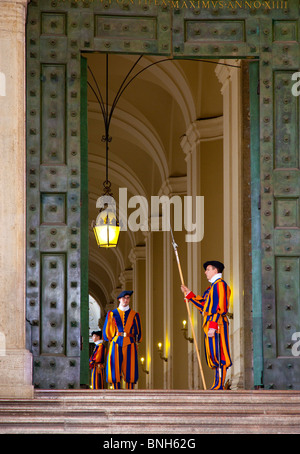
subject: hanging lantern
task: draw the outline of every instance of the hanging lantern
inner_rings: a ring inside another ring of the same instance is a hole
[[[96,205],[100,210],[96,220],[92,222],[92,226],[97,243],[98,247],[104,247],[108,248],[117,246],[119,235],[120,229],[119,222],[116,215],[116,210],[115,208],[116,204],[114,199],[110,190],[111,183],[107,180],[103,183],[104,187],[104,193],[98,200]]]
[[[115,214],[111,209],[106,208],[100,211],[95,223],[95,221],[93,221],[92,225],[96,240],[99,247],[116,247],[118,242],[119,235],[120,229],[118,220]]]
[[[103,103],[103,98],[97,83],[96,84],[98,93],[94,90],[90,84],[89,84],[97,98],[100,105],[105,127],[105,133],[102,137],[102,142],[105,142],[106,154],[106,179],[103,184],[104,188],[104,193],[97,201],[96,208],[100,208],[96,221],[92,221],[92,226],[98,246],[108,248],[117,246],[120,229],[119,222],[116,216],[116,203],[110,190],[111,183],[108,179],[108,155],[109,149],[108,144],[111,142],[112,138],[109,134],[109,130],[113,109],[113,107],[109,113],[108,98],[108,83],[109,79],[108,72],[108,54],[106,54],[106,104]],[[96,83],[94,76],[93,79]]]

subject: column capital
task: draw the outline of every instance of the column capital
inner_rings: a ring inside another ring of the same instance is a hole
[[[125,282],[133,279],[133,269],[126,269],[122,271],[119,276],[119,280],[123,286],[124,284],[125,286]]]
[[[187,157],[191,151],[192,151],[193,147],[202,141],[206,141],[215,140],[223,137],[223,116],[213,118],[209,119],[199,119],[191,123],[181,141],[181,146]]]
[[[116,286],[116,288],[112,290],[111,294],[110,294],[113,300],[114,301],[112,302],[117,304],[117,296],[121,293],[122,289],[122,288],[118,286],[117,288]]]
[[[234,71],[237,71],[237,69],[233,67],[234,63],[238,66],[240,60],[236,59],[237,60],[230,60],[222,59],[218,61],[220,62],[218,63],[222,63],[222,65],[217,65],[215,69],[215,73],[219,81],[222,85],[221,91],[223,95],[223,93],[228,83],[232,76]],[[226,63],[230,64],[231,66],[225,66]]]
[[[135,264],[137,260],[145,259],[146,257],[146,246],[144,245],[139,245],[141,246],[136,246],[133,248],[131,250],[128,257],[130,261],[133,265]]]
[[[187,178],[188,177],[185,176],[181,177],[170,177],[164,181],[158,193],[158,196],[166,195],[170,196],[175,195],[186,195],[187,191]]]
[[[0,29],[1,37],[10,36],[19,33],[25,38],[25,28],[26,14],[28,2],[27,0],[6,0],[4,1],[0,0]]]

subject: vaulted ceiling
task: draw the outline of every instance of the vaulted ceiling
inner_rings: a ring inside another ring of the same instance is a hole
[[[118,205],[119,188],[127,188],[127,199],[134,195],[145,196],[149,202],[151,196],[158,195],[161,188],[168,178],[186,176],[186,160],[179,142],[190,124],[197,119],[216,117],[222,115],[222,96],[220,90],[220,84],[215,74],[215,63],[185,60],[171,60],[165,61],[164,57],[143,56],[135,67],[128,80],[140,71],[148,67],[133,79],[121,95],[113,114],[109,132],[112,140],[109,146],[109,165],[108,178],[112,184],[111,188]],[[128,257],[132,247],[144,243],[143,232],[121,231],[118,247],[109,250],[97,248],[91,227],[89,233],[89,274],[90,290],[94,297],[104,305],[113,299],[112,294],[113,290],[120,286],[119,277],[121,272],[132,267]],[[103,183],[106,177],[105,170],[105,145],[101,140],[104,133],[104,124],[99,104],[93,91],[88,87],[88,167],[89,189],[89,225],[97,216],[96,201],[103,192]],[[120,54],[110,54],[108,60],[108,104],[110,108],[118,90],[127,74],[140,56]],[[98,53],[85,54],[89,68],[88,81],[96,88],[92,73],[97,83],[106,102],[106,55]],[[152,63],[162,61],[156,65]]]

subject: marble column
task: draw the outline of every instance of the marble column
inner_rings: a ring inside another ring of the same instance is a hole
[[[166,366],[164,361],[160,357],[157,346],[159,341],[163,343],[163,356],[167,357],[169,355],[168,346],[164,341],[165,336],[163,322],[163,266],[161,257],[162,245],[163,244],[161,232],[154,232],[150,231],[145,233],[146,253],[146,328],[147,358],[150,371],[148,379],[150,389],[160,389],[165,387],[165,372]]]
[[[224,278],[229,284],[232,290],[232,296],[230,310],[233,314],[233,319],[230,324],[230,331],[233,365],[230,370],[232,389],[243,388],[244,376],[244,360],[243,349],[244,339],[243,316],[244,293],[243,282],[243,260],[242,253],[243,249],[242,222],[242,183],[241,134],[242,130],[241,119],[241,90],[240,69],[231,66],[217,65],[215,72],[222,85],[224,125],[224,214],[224,261],[227,265],[224,271]],[[238,66],[240,62],[236,60],[221,60],[220,62]]]
[[[26,199],[25,180],[26,176],[25,89],[25,28],[27,1],[7,1],[0,1],[0,110],[1,114],[0,131],[0,153],[1,157],[0,174],[0,214],[1,220],[0,251],[0,286],[1,290],[0,303],[0,337],[2,345],[0,347],[0,397],[15,398],[33,398],[32,373],[32,355],[25,347],[25,299],[26,277]]]
[[[144,370],[148,370],[150,365],[150,360],[148,338],[146,331],[146,278],[146,249],[145,245],[135,246],[130,252],[129,259],[132,265],[131,278],[132,278],[133,302],[133,309],[139,312],[141,321],[143,336],[141,344],[138,347],[138,352],[139,362],[142,357],[145,358],[144,365],[139,364],[139,375],[138,388],[149,388],[149,375],[142,371]]]
[[[163,324],[165,352],[168,357],[168,361],[164,363],[164,389],[171,389],[186,388],[188,380],[183,378],[178,369],[180,357],[180,366],[188,371],[188,354],[187,349],[188,345],[181,333],[182,324],[182,320],[186,318],[186,309],[182,293],[180,289],[180,277],[173,246],[172,245],[172,238],[170,230],[162,231],[163,237],[163,292],[162,296],[163,312]],[[184,197],[186,194],[186,177],[169,177],[163,184],[158,194],[161,199],[165,195],[170,202],[170,219],[173,231],[175,241],[178,246],[178,254],[180,257],[180,265],[185,278],[186,276],[186,251],[184,217]],[[180,217],[182,217],[181,228],[177,224]],[[177,222],[174,221],[175,211],[176,213]]]
[[[184,153],[187,164],[187,195],[193,197],[193,203],[195,203],[196,197],[201,195],[201,172],[206,171],[201,168],[201,155],[205,146],[205,142],[222,140],[223,132],[223,116],[211,119],[197,120],[192,123],[187,130],[181,141],[181,146]],[[202,251],[201,242],[189,242],[187,245],[187,280],[186,285],[195,293],[202,293],[204,289],[201,288],[201,276],[203,275],[202,260]],[[191,305],[191,312],[201,360],[202,367],[204,371],[205,379],[207,388],[212,378],[211,370],[206,365],[203,343],[202,318],[199,312],[195,307]],[[189,389],[196,389],[203,388],[200,370],[194,343],[189,345]],[[188,336],[192,337],[190,326]],[[193,213],[195,208],[193,205]]]

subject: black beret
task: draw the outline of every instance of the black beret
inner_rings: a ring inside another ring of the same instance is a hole
[[[205,271],[208,265],[212,265],[213,267],[217,268],[220,273],[222,273],[222,271],[223,271],[225,267],[223,263],[219,261],[208,261],[203,264],[203,267]]]
[[[129,291],[125,290],[123,291],[118,295],[117,299],[119,299],[127,295],[131,296],[133,292],[134,291]]]
[[[98,331],[94,331],[90,334],[93,336],[94,334],[100,337],[102,336],[102,331],[100,330]]]

